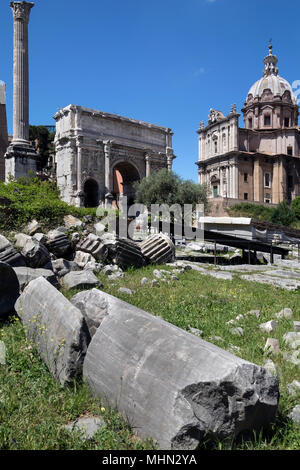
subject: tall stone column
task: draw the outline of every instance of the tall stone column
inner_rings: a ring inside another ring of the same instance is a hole
[[[172,170],[172,165],[174,157],[173,153],[173,149],[169,147],[168,146],[166,150],[167,158],[167,167],[169,172],[173,171]]]
[[[36,164],[38,155],[31,146],[29,140],[29,77],[28,54],[28,30],[29,18],[31,9],[34,5],[34,3],[22,1],[13,1],[9,3],[13,13],[14,29],[14,44],[13,77],[13,140],[5,155],[6,161],[6,181],[10,175],[16,178],[27,175],[30,170],[35,173],[37,168]]]
[[[0,80],[0,181],[3,181],[5,178],[5,164],[4,155],[7,149],[8,145],[8,133],[7,129],[6,108],[6,87],[5,83]]]
[[[146,169],[146,177],[148,178],[150,176],[151,172],[151,155],[150,153],[146,153],[145,155]]]
[[[77,136],[76,141],[76,149],[77,153],[76,158],[76,184],[77,188],[76,195],[76,207],[80,207],[84,206],[84,193],[82,185],[82,180],[83,176],[82,171],[82,160],[83,140],[83,136]]]
[[[10,5],[13,13],[14,27],[14,56],[13,67],[14,87],[13,96],[14,100],[13,105],[13,143],[19,145],[29,145],[29,77],[28,54],[28,28],[30,11],[34,4],[22,1],[24,2],[11,2]]]
[[[111,207],[113,197],[111,193],[110,176],[110,163],[111,153],[112,141],[108,140],[104,141],[103,142],[104,146],[105,164],[105,206],[107,207]]]

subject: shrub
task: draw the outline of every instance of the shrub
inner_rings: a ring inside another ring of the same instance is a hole
[[[21,178],[16,182],[0,183],[0,229],[5,230],[17,229],[34,219],[38,220],[43,225],[49,227],[62,224],[64,216],[70,214],[81,218],[85,215],[89,215],[95,218],[97,208],[76,208],[67,204],[59,199],[59,191],[55,184],[51,182],[43,182],[33,176],[27,178]],[[6,202],[5,205],[1,205],[1,198],[5,198]]]
[[[283,225],[288,226],[292,225],[296,220],[296,215],[294,210],[288,201],[285,200],[278,204],[278,206],[276,207],[272,216],[272,222],[274,223]]]
[[[300,220],[300,198],[299,196],[295,198],[292,202],[292,207],[295,213],[296,218]]]

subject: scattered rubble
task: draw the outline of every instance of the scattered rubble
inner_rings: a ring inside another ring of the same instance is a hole
[[[264,350],[266,353],[267,354],[271,354],[276,355],[280,352],[280,348],[279,341],[276,339],[272,338],[268,338],[265,345]]]
[[[291,309],[289,308],[285,308],[280,311],[280,312],[275,314],[275,317],[279,319],[285,318],[286,319],[291,319],[293,317],[293,313]]]
[[[293,422],[299,426],[300,426],[300,405],[296,405],[293,409],[289,415],[289,417]]]
[[[70,432],[81,432],[83,441],[90,439],[97,433],[99,429],[106,427],[106,423],[105,423],[104,419],[97,417],[92,417],[82,417],[66,425],[62,428]]]
[[[289,394],[289,395],[294,396],[300,395],[300,382],[296,380],[293,380],[293,382],[287,385],[287,390]]]
[[[272,332],[274,332],[278,326],[278,323],[276,321],[272,320],[265,323],[260,324],[259,327],[260,329],[269,333]]]
[[[6,347],[4,342],[2,341],[0,341],[0,365],[5,365],[6,363]]]

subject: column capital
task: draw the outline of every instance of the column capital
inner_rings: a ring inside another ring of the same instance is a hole
[[[14,21],[20,20],[26,23],[29,23],[29,19],[31,8],[34,7],[34,3],[30,2],[22,1],[11,1],[10,4],[13,13],[13,17]]]

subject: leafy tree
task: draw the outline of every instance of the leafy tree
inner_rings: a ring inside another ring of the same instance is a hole
[[[41,170],[47,166],[48,159],[50,155],[54,153],[54,148],[53,143],[55,135],[54,133],[49,131],[46,126],[34,126],[30,125],[29,130],[29,140],[36,143],[36,150],[38,150],[40,156],[39,167],[38,169]]]
[[[272,215],[272,222],[275,223],[287,226],[289,226],[292,224],[296,221],[296,214],[293,208],[288,201],[285,200],[278,204],[278,205],[275,209]]]
[[[169,172],[166,168],[152,173],[149,177],[141,179],[141,182],[135,183],[136,195],[136,202],[143,204],[149,208],[152,204],[169,204],[167,205],[179,204],[182,206],[185,204],[192,204],[194,209],[197,204],[204,204],[205,208],[207,207],[208,203],[207,194],[208,196],[208,189],[206,185],[199,185],[190,180],[183,180],[180,176],[173,172]]]
[[[300,220],[300,196],[296,197],[292,202],[292,207],[295,213],[296,217],[296,218]]]

